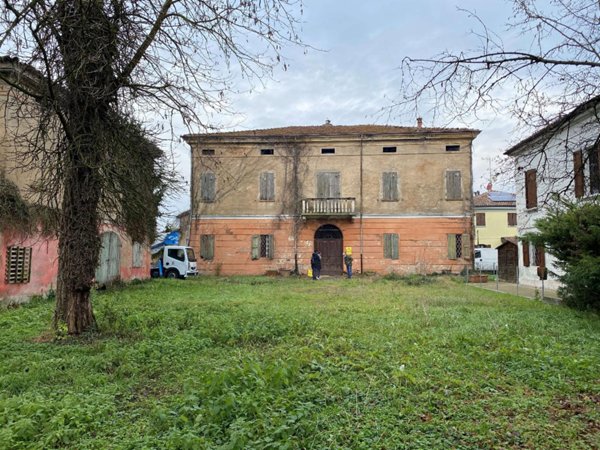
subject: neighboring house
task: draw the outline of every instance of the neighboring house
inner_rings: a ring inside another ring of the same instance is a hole
[[[547,207],[558,197],[565,199],[585,201],[596,197],[600,192],[600,167],[599,142],[600,126],[598,119],[600,112],[600,97],[596,97],[575,109],[511,148],[504,153],[514,159],[516,170],[518,237],[522,237],[529,232],[535,231],[535,221],[547,215]],[[525,241],[519,240],[519,278],[521,283],[534,286],[540,286],[539,268],[546,268],[551,272],[557,272],[554,258],[546,253],[543,248],[537,248]],[[558,288],[560,284],[557,279],[550,274],[546,286],[550,288]]]
[[[342,274],[342,253],[352,251],[355,271],[382,273],[392,272],[405,273],[459,272],[472,264],[472,180],[471,175],[472,141],[480,131],[464,129],[422,128],[420,120],[417,127],[383,126],[376,125],[334,126],[328,122],[320,126],[304,126],[246,131],[188,135],[183,137],[191,147],[192,175],[190,244],[199,252],[199,271],[228,274],[256,274],[297,269],[306,273],[313,249],[321,250],[324,274]]]
[[[48,236],[35,231],[29,232],[20,226],[0,227],[0,300],[6,298],[21,300],[34,295],[44,294],[56,287],[58,264],[58,239],[52,235]],[[16,185],[21,197],[26,200],[31,196],[30,185],[36,180],[36,172],[22,165],[21,155],[27,150],[27,140],[22,137],[35,128],[35,118],[31,115],[23,120],[24,110],[34,111],[26,105],[33,100],[18,93],[0,79],[0,182],[0,186],[9,183]],[[125,233],[107,224],[100,226],[102,246],[96,277],[97,283],[102,284],[119,279],[148,278],[150,273],[150,253],[147,245],[131,241]],[[30,68],[19,63],[14,58],[0,58],[0,71],[5,76],[11,76],[14,80],[25,81],[26,72],[33,73]],[[6,199],[5,192],[0,192],[0,199]]]
[[[474,241],[475,247],[480,247],[497,248],[502,242],[502,237],[516,236],[517,230],[516,198],[515,194],[491,190],[482,194],[476,194],[473,199],[473,203],[475,227],[475,237]]]

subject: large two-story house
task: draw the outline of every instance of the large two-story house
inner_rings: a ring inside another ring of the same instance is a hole
[[[514,159],[516,170],[518,236],[522,237],[536,230],[535,222],[547,214],[548,206],[560,199],[584,201],[596,199],[600,191],[600,145],[599,141],[600,129],[600,95],[578,106],[569,113],[558,118],[542,129],[510,148],[505,153]],[[544,267],[550,271],[546,285],[551,288],[558,288],[561,284],[552,274],[560,274],[551,255],[547,255],[543,248],[535,247],[522,238],[519,242],[519,278],[521,283],[534,286],[540,286]]]
[[[419,119],[417,127],[368,125],[338,126],[329,123],[319,126],[301,126],[245,131],[187,135],[183,137],[191,147],[192,177],[190,243],[200,254],[199,270],[209,273],[236,274],[261,274],[276,271],[297,270],[302,273],[307,270],[313,249],[322,252],[323,274],[341,274],[344,253],[352,253],[355,271],[382,273],[392,272],[407,273],[459,272],[472,262],[472,142],[479,132],[469,129],[423,128]]]

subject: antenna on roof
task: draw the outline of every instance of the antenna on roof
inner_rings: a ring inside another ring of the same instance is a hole
[[[324,125],[332,125],[330,120],[328,119],[327,118]]]

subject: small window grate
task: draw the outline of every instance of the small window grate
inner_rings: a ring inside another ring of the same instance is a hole
[[[334,154],[335,152],[335,148],[322,148],[321,150],[321,154]]]
[[[6,260],[6,265],[5,282],[8,284],[14,284],[27,283],[30,281],[31,265],[31,257],[32,251],[31,247],[20,247],[13,246],[7,247]]]
[[[215,155],[215,150],[213,149],[203,149],[202,151],[202,155]]]
[[[446,145],[446,151],[460,151],[460,145]]]
[[[274,149],[261,149],[261,155],[273,155],[274,153]]]
[[[383,153],[396,153],[397,151],[397,147],[393,146],[394,147],[383,147]]]

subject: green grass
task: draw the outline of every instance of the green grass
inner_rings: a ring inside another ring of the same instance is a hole
[[[305,278],[205,278],[194,280],[156,280],[94,295],[94,305],[101,333],[81,338],[47,339],[53,304],[42,300],[17,309],[0,309],[0,448],[211,448],[234,449],[259,448],[363,449],[430,448],[597,448],[600,444],[600,321],[599,316],[474,288],[443,277],[431,283],[418,279],[334,279],[315,282]]]

